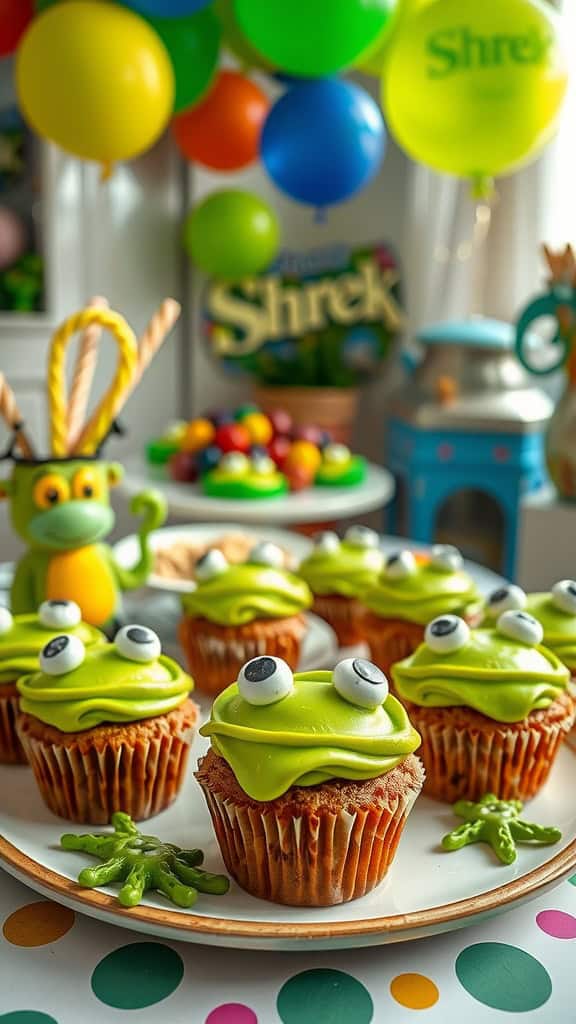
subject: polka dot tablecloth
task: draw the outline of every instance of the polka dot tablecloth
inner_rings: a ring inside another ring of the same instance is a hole
[[[0,871],[0,915],[2,923],[2,947],[0,953],[0,1024],[113,1024],[155,1022],[166,1024],[405,1024],[420,1020],[437,1024],[486,1024],[517,1020],[554,1024],[576,1022],[574,975],[576,967],[576,877],[528,905],[474,927],[418,942],[359,950],[318,953],[258,953],[202,947],[153,938],[103,924],[42,899]]]

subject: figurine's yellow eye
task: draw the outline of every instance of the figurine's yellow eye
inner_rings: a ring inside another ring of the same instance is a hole
[[[65,478],[57,474],[47,474],[36,481],[33,492],[34,501],[37,507],[41,509],[48,509],[70,499],[70,490],[68,482]]]
[[[74,499],[85,500],[100,500],[103,495],[103,487],[102,478],[94,468],[84,467],[77,472],[74,477],[72,483],[72,491]]]

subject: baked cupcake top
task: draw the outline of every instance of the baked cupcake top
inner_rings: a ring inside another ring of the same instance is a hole
[[[364,659],[347,659],[339,663],[333,672],[321,671],[294,674],[282,659],[265,656],[252,659],[241,670],[238,680],[215,699],[210,720],[201,729],[202,735],[210,737],[214,750],[227,761],[243,790],[252,798],[259,801],[273,800],[293,786],[312,786],[331,780],[364,780],[374,778],[393,769],[420,745],[420,737],[411,725],[403,707],[388,691],[387,679],[380,669]]]
[[[392,667],[392,675],[400,697],[422,707],[439,707],[462,706],[471,708],[496,721],[509,723],[521,721],[532,711],[546,708],[560,696],[565,689],[569,678],[569,672],[554,653],[541,645],[543,630],[539,622],[525,611],[509,610],[501,614],[495,627],[471,630],[464,620],[454,615],[446,615],[435,619],[426,627],[425,640],[412,655]]]
[[[307,584],[292,573],[283,568],[284,556],[280,548],[268,541],[256,545],[249,554],[247,562],[230,565],[220,550],[210,550],[197,562],[195,568],[197,583],[196,589],[183,597],[183,606],[185,613],[197,617],[201,617],[220,625],[240,626],[259,619],[282,618],[297,614],[309,608],[312,602],[312,596]]]
[[[459,550],[450,545],[436,545],[431,549],[430,556],[416,556],[409,550],[400,550],[388,556],[381,574],[376,584],[363,595],[363,601],[370,611],[383,618],[400,619],[424,625],[440,614],[459,612],[478,601],[479,595],[473,580],[463,569],[463,560]]]
[[[541,592],[528,595],[519,587],[511,584],[505,585],[492,592],[487,598],[485,608],[485,620],[488,625],[504,610],[513,609],[520,610],[525,609],[539,621],[543,628],[543,642],[569,669],[576,670],[576,580],[563,580],[556,583],[550,592]]]
[[[118,632],[113,643],[103,643],[87,649],[77,636],[62,634],[52,638],[39,654],[39,670],[21,679],[18,683],[22,711],[65,733],[83,731],[107,723],[128,723],[169,713],[184,702],[194,683],[173,660],[162,655],[159,638],[151,629],[137,625],[127,625]]]
[[[45,601],[41,605],[37,613],[13,616],[6,608],[0,606],[0,684],[14,681],[24,674],[37,670],[39,653],[49,640],[56,635],[64,633],[77,637],[86,647],[105,640],[104,635],[97,629],[81,621],[81,612],[78,605],[71,601]]]
[[[380,549],[378,533],[363,526],[357,525],[349,528],[341,541],[336,533],[329,530],[316,535],[313,551],[300,565],[299,573],[315,594],[322,595],[335,594],[351,598],[359,597],[367,589],[375,584],[384,563],[384,557]]]

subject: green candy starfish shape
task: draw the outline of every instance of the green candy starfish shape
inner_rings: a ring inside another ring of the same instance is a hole
[[[442,838],[442,849],[453,851],[476,842],[485,842],[490,845],[501,862],[510,865],[517,857],[516,842],[527,842],[541,844],[552,844],[561,840],[562,834],[559,829],[526,822],[519,818],[524,805],[518,800],[505,801],[490,793],[482,797],[478,803],[462,800],[453,805],[453,812],[466,821]]]
[[[229,890],[229,879],[223,875],[215,875],[199,869],[204,857],[201,849],[186,850],[140,832],[128,814],[117,812],[112,815],[113,833],[87,834],[64,834],[59,842],[64,850],[83,851],[104,861],[101,865],[83,869],[77,879],[81,885],[91,888],[117,882],[124,883],[118,895],[119,902],[126,907],[133,907],[139,904],[145,891],[154,889],[182,908],[189,908],[195,903],[198,892],[222,895]]]

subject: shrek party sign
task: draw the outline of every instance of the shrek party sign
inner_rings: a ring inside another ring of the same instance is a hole
[[[387,355],[392,341],[403,323],[400,302],[400,273],[394,253],[387,243],[376,243],[353,248],[344,244],[334,244],[302,252],[283,252],[268,274],[236,282],[214,281],[207,288],[204,305],[204,333],[212,353],[229,368],[251,373],[263,384],[279,386],[297,383],[301,385],[352,386],[371,376]]]

